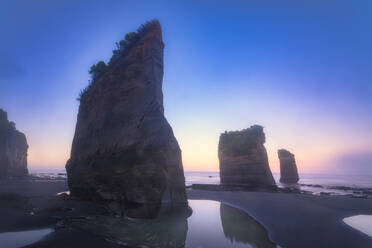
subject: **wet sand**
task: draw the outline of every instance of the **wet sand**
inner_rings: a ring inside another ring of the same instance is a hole
[[[272,241],[284,248],[296,248],[300,247],[305,248],[343,248],[367,248],[372,247],[372,238],[360,232],[355,230],[343,223],[342,219],[351,215],[366,214],[372,214],[372,199],[360,199],[347,196],[321,196],[301,194],[285,193],[253,192],[241,192],[211,191],[188,189],[188,199],[203,199],[220,201],[242,209],[257,220],[267,228]]]
[[[315,248],[336,248],[349,247],[362,248],[372,247],[372,238],[353,229],[342,222],[343,218],[353,215],[364,214],[372,214],[372,199],[360,199],[347,196],[321,196],[291,193],[247,192],[216,191],[187,189],[188,199],[213,200],[222,202],[244,210],[267,228],[271,240],[284,248]],[[54,233],[48,235],[42,240],[28,247],[101,247],[122,247],[107,241],[103,238],[62,225],[60,220],[67,217],[78,218],[86,216],[105,214],[105,209],[98,205],[84,202],[68,201],[56,198],[56,194],[67,190],[66,180],[21,180],[19,181],[0,181],[0,232],[23,231],[49,227],[57,229]]]
[[[24,247],[31,248],[67,248],[79,248],[83,247],[98,248],[115,248],[122,247],[106,241],[105,239],[76,229],[61,227],[58,223],[61,218],[86,216],[104,214],[105,210],[99,205],[84,202],[66,201],[57,198],[56,194],[68,190],[66,180],[16,180],[0,181],[0,232],[14,232],[41,229],[44,228],[53,228],[56,230],[45,237],[40,241]],[[27,198],[27,203],[18,197],[16,196],[21,196]]]

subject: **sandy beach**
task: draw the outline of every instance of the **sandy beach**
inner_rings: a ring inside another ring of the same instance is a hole
[[[58,225],[59,220],[65,218],[71,218],[83,216],[91,216],[104,214],[105,210],[100,206],[95,204],[84,202],[66,201],[57,197],[57,194],[68,190],[67,184],[66,180],[10,180],[6,181],[0,181],[0,220],[0,232],[16,232],[32,230],[36,230],[44,228],[51,228],[55,231],[45,237],[40,241],[23,247],[46,247],[54,247],[58,248],[67,247],[106,247],[110,248],[121,247],[109,242],[104,239],[76,229],[66,228],[60,228]]]
[[[343,218],[353,215],[362,214],[372,214],[372,199],[360,199],[347,196],[320,196],[291,193],[251,192],[214,191],[187,189],[188,199],[219,201],[243,210],[263,225],[268,231],[271,240],[283,248],[313,247],[324,248],[358,247],[362,248],[372,247],[372,239],[366,235],[349,227],[342,222]],[[99,237],[77,229],[61,225],[60,220],[66,218],[83,218],[105,214],[105,209],[98,205],[90,203],[59,199],[55,194],[68,190],[65,180],[13,180],[13,181],[0,181],[0,232],[10,232],[30,230],[45,228],[52,228],[56,230],[45,237],[41,241],[25,247],[123,247],[108,241],[103,237]]]
[[[372,247],[372,238],[364,234],[349,227],[341,221],[344,218],[352,215],[365,214],[372,214],[372,199],[360,199],[344,196],[322,196],[286,193],[252,192],[211,191],[195,190],[188,190],[188,199],[205,199],[223,202],[244,210],[262,224],[268,229],[271,240],[282,247],[292,248],[301,247],[305,248],[322,247],[326,248],[337,247],[339,248],[344,247]]]

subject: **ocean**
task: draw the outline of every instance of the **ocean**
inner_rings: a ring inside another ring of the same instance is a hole
[[[299,175],[300,179],[299,184],[309,184],[327,186],[344,186],[351,187],[372,188],[372,175],[342,175],[320,174],[316,174],[304,173]],[[220,182],[219,172],[189,172],[185,171],[186,185],[197,184],[219,184]],[[280,184],[279,182],[280,174],[278,173],[272,173],[277,183]]]
[[[333,194],[354,194],[359,192],[355,192],[358,188],[367,189],[372,193],[372,175],[342,175],[320,174],[301,173],[298,185],[292,186],[303,190],[311,192],[314,194],[326,193]],[[185,171],[185,177],[186,185],[190,186],[193,184],[219,184],[220,182],[219,172],[205,172]],[[40,177],[51,178],[66,178],[65,170],[32,170],[31,168],[30,173]],[[273,173],[274,179],[279,187],[288,187],[288,185],[281,184],[279,181],[280,175],[279,173]]]
[[[296,187],[300,188],[302,190],[309,191],[315,194],[319,194],[322,192],[333,194],[343,194],[356,193],[349,189],[340,189],[340,187],[357,189],[355,188],[372,189],[372,175],[343,175],[321,174],[303,173],[299,175],[300,179]],[[220,182],[219,172],[185,172],[186,185],[189,186],[193,184],[219,184]],[[274,178],[276,182],[279,187],[288,187],[288,185],[283,184],[279,182],[280,177],[280,173],[273,173]]]

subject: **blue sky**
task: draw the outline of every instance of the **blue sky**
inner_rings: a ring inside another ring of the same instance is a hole
[[[30,145],[29,162],[31,167],[47,167],[62,168],[68,158],[74,130],[78,105],[76,99],[80,90],[87,85],[89,78],[88,71],[90,66],[100,60],[108,61],[115,42],[147,20],[159,19],[162,25],[165,48],[165,71],[163,88],[164,92],[165,113],[181,146],[185,170],[218,170],[217,147],[219,134],[225,130],[243,129],[257,123],[264,126],[267,138],[266,144],[272,170],[278,171],[277,149],[286,148],[295,153],[300,172],[327,172],[341,157],[353,156],[353,163],[366,164],[365,160],[372,154],[372,38],[372,2],[366,0],[258,1],[209,1],[83,1],[75,0],[59,1],[35,0],[31,1],[3,0],[0,5],[0,107],[8,111],[9,118],[17,123],[17,127],[26,134]]]

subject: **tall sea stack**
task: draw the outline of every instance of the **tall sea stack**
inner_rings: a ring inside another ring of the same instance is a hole
[[[220,166],[220,179],[222,185],[260,186],[274,186],[275,182],[270,169],[266,150],[263,144],[265,143],[265,135],[263,131],[263,126],[255,125],[240,131],[232,131],[223,133],[220,135],[218,156],[219,156]]]
[[[295,160],[295,156],[291,153],[288,151],[284,149],[280,149],[279,151],[278,149],[278,155],[280,162],[280,171],[281,173],[280,182],[285,183],[291,184],[293,183],[297,183],[299,180],[298,172]]]
[[[0,109],[0,179],[15,177],[22,177],[28,175],[27,162],[27,154],[28,146],[27,141],[25,135],[17,130],[14,122],[9,122],[8,119],[7,114],[4,110]]]
[[[91,68],[93,79],[91,85],[81,93],[79,110],[74,138],[72,143],[71,156],[66,165],[71,196],[75,198],[104,203],[115,213],[132,217],[145,218],[152,218],[164,211],[186,211],[188,207],[185,189],[185,182],[180,149],[171,127],[164,116],[162,85],[163,75],[163,47],[161,27],[159,21],[151,21],[140,27],[137,32],[127,34],[124,40],[120,41],[109,63],[100,62]]]

